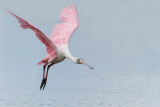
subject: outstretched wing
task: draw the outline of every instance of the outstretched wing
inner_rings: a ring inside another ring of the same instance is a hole
[[[8,12],[17,18],[19,22],[21,27],[25,29],[29,28],[33,30],[38,38],[42,43],[44,43],[47,48],[48,55],[49,54],[55,54],[53,55],[57,54],[56,47],[48,37],[42,32],[37,28],[35,27],[31,24],[25,20],[14,14],[13,12],[9,11]]]
[[[63,10],[62,10],[60,18],[61,18],[61,24],[56,25],[53,29],[50,38],[54,44],[55,43],[57,45],[65,44],[69,44],[68,43],[73,33],[76,29],[77,28],[79,23],[78,22],[78,15],[75,7],[73,4],[72,6],[68,5],[68,8],[63,8]]]

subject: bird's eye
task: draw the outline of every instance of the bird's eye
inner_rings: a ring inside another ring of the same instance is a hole
[[[77,62],[80,62],[80,59],[77,59]]]

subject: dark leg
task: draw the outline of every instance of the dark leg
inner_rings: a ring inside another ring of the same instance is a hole
[[[45,81],[43,88],[43,90],[44,90],[47,80],[47,79],[49,68],[53,65],[55,64],[53,63],[49,65],[48,65],[46,74]]]
[[[53,65],[55,64],[53,63],[49,65],[48,64],[46,75],[46,77],[47,79],[49,68]]]
[[[43,67],[43,76],[42,81],[40,87],[40,91],[42,88],[44,83],[45,73],[45,69],[47,64],[46,63]]]
[[[45,69],[47,64],[46,63],[43,67],[43,79],[45,76]]]

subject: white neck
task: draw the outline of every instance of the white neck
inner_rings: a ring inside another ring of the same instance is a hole
[[[66,58],[70,59],[71,60],[76,63],[76,59],[78,58],[72,56],[69,50],[68,45],[63,45],[59,47],[60,52],[62,52]]]
[[[68,58],[74,62],[75,63],[77,63],[76,58],[77,57],[73,57],[71,54],[66,57]]]

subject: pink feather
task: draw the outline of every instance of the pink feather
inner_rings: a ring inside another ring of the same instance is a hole
[[[57,56],[57,52],[56,47],[52,41],[42,32],[37,28],[31,24],[27,21],[14,14],[13,12],[9,11],[8,12],[17,18],[19,22],[21,27],[25,29],[29,28],[33,30],[35,33],[37,37],[41,42],[45,44],[47,52],[49,53],[47,54],[54,56],[52,57],[56,57]],[[39,64],[41,64],[40,62]]]
[[[53,28],[52,33],[50,37],[51,41],[57,45],[68,44],[71,37],[73,33],[77,28],[79,24],[78,21],[78,15],[75,7],[73,4],[72,6],[68,5],[68,8],[63,8],[61,14],[60,19],[61,17],[60,22],[62,23],[57,25]]]

